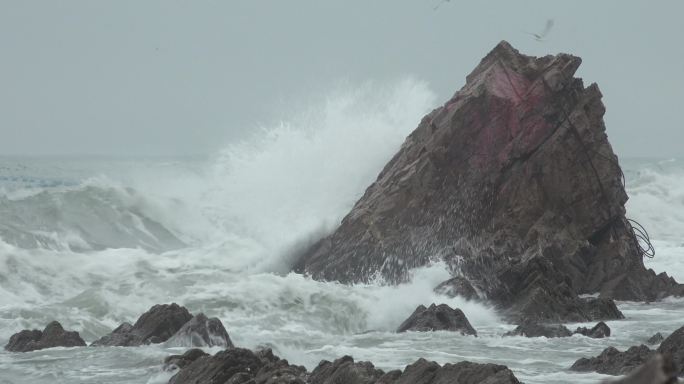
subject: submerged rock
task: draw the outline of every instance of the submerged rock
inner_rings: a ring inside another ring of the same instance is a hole
[[[421,332],[425,332],[442,330],[458,332],[464,335],[477,335],[477,333],[471,325],[463,312],[459,309],[453,309],[445,304],[437,305],[433,304],[428,308],[422,305],[418,306],[411,316],[402,323],[397,330],[397,332],[416,331]]]
[[[664,340],[664,336],[659,332],[649,338],[647,341],[648,344],[653,345],[659,344]]]
[[[603,338],[611,336],[611,331],[609,327],[603,322],[598,322],[593,328],[589,329],[585,327],[578,327],[574,333],[577,334],[581,334],[588,337],[595,338]]]
[[[210,347],[214,346],[229,347],[234,347],[226,330],[221,322],[218,318],[207,318],[202,312],[184,324],[165,344],[167,346],[190,347]]]
[[[642,255],[625,214],[626,194],[618,161],[607,139],[603,117],[605,110],[597,84],[586,87],[574,74],[582,60],[567,53],[537,58],[521,54],[504,41],[494,48],[467,77],[465,86],[442,106],[427,114],[334,232],[303,253],[294,268],[316,279],[366,283],[378,275],[395,284],[407,280],[411,269],[429,264],[436,256],[443,259],[478,291],[514,317],[547,321],[584,321],[621,318],[611,299],[630,300],[656,300],[667,295],[684,293],[684,288],[665,274],[657,275],[643,266]],[[600,292],[601,300],[582,301],[577,295]]]
[[[513,330],[504,334],[504,336],[546,337],[549,338],[568,337],[572,335],[572,332],[565,326],[558,324],[555,325],[541,324],[529,321],[518,326]]]
[[[627,351],[621,352],[613,347],[606,348],[599,356],[591,358],[582,358],[578,360],[572,365],[570,369],[575,371],[590,372],[592,371],[604,374],[617,375],[622,375],[630,373],[636,368],[648,361],[656,352],[644,345],[630,347]]]
[[[649,360],[626,377],[618,380],[608,382],[608,384],[675,384],[678,382],[676,368],[672,360],[669,356],[665,356],[661,354],[656,354]]]
[[[66,347],[87,346],[77,331],[65,331],[61,324],[57,321],[53,321],[47,325],[43,331],[37,330],[24,330],[11,336],[9,342],[4,346],[5,350],[12,352],[26,352],[48,348],[59,347]]]
[[[185,324],[192,319],[192,316],[185,307],[173,303],[169,304],[156,305],[139,317],[134,325],[127,323],[122,324],[109,334],[93,342],[90,346],[135,346],[159,343],[166,341],[178,331]]]

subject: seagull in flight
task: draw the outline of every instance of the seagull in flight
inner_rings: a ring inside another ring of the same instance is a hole
[[[545,27],[542,32],[538,33],[525,32],[528,34],[532,35],[535,39],[536,41],[541,42],[545,41],[545,37],[549,34],[554,25],[554,20],[552,19],[548,19],[546,23]]]
[[[437,4],[433,9],[433,10],[437,10],[441,5],[450,1],[451,0],[440,0]]]

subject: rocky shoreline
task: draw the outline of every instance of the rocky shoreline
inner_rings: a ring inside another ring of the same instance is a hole
[[[172,303],[154,306],[140,316],[134,324],[124,323],[109,334],[91,343],[89,348],[118,346],[131,347],[152,344],[189,348],[183,354],[167,356],[164,360],[162,369],[174,373],[168,384],[258,383],[327,384],[401,384],[420,383],[431,384],[446,383],[473,384],[477,383],[500,384],[520,384],[512,371],[503,365],[468,362],[441,365],[421,358],[403,369],[386,372],[377,368],[370,362],[355,362],[352,356],[344,356],[332,362],[323,359],[311,373],[305,367],[293,365],[277,356],[268,348],[254,351],[234,346],[221,321],[215,318],[210,319],[201,313],[193,316],[185,307]],[[677,383],[677,375],[684,375],[684,325],[664,339],[655,351],[644,345],[621,352],[611,347],[596,357],[579,359],[569,370],[581,372],[589,371],[613,375],[631,375],[615,383]],[[451,308],[444,304],[420,307],[398,328],[397,332],[425,332],[442,331],[457,332],[465,336],[477,337],[477,333],[461,310]],[[26,352],[55,347],[87,347],[76,331],[65,331],[57,321],[52,321],[43,332],[36,330],[24,330],[12,336],[5,349],[11,352]],[[526,322],[514,330],[500,336],[548,337],[568,337],[574,334],[561,324],[545,324]],[[573,333],[585,337],[610,337],[610,328],[601,322],[591,329],[579,328]],[[226,348],[212,356],[198,348],[216,346]],[[650,381],[636,381],[646,377]]]

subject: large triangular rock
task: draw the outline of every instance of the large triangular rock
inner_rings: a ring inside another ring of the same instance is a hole
[[[567,53],[539,58],[522,55],[505,42],[499,43],[467,78],[467,83],[452,99],[423,118],[419,125],[342,222],[338,229],[304,253],[295,269],[319,279],[350,283],[368,281],[380,275],[393,284],[406,280],[410,269],[428,264],[431,260],[443,259],[487,298],[518,317],[558,321],[569,320],[579,321],[621,317],[610,299],[653,300],[671,294],[682,294],[682,287],[665,275],[657,275],[643,266],[642,256],[625,215],[626,196],[621,169],[606,136],[603,115],[605,110],[597,84],[586,87],[574,75],[582,60]],[[601,300],[581,301],[578,294],[601,293]]]

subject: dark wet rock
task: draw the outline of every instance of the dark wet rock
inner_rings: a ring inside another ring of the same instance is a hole
[[[422,305],[418,306],[411,316],[402,323],[397,330],[397,332],[416,331],[421,332],[425,332],[442,330],[458,332],[464,335],[477,335],[477,333],[471,325],[463,312],[459,309],[453,309],[445,304],[437,305],[433,304],[428,308]]]
[[[648,339],[647,342],[650,345],[655,345],[659,344],[664,340],[664,336],[659,332],[655,334]]]
[[[521,54],[505,42],[500,42],[467,77],[465,86],[443,105],[426,115],[335,231],[302,253],[294,269],[318,279],[350,283],[371,281],[377,274],[394,284],[408,280],[410,269],[428,264],[436,257],[441,257],[485,298],[511,313],[543,321],[589,321],[619,318],[609,302],[581,300],[578,295],[600,293],[601,298],[645,301],[684,293],[684,287],[665,274],[658,275],[644,267],[642,256],[625,213],[626,194],[619,162],[605,134],[603,97],[596,83],[587,87],[574,75],[582,59],[566,54],[532,57]]]
[[[124,323],[118,327],[111,333],[97,340],[90,345],[94,346],[135,346],[159,343],[166,341],[183,327],[183,325],[192,319],[192,316],[185,307],[173,303],[169,304],[156,305],[139,317],[135,324]]]
[[[48,348],[59,347],[69,347],[86,346],[86,344],[80,336],[78,332],[74,331],[65,331],[61,324],[57,321],[53,321],[47,325],[43,331],[37,330],[24,330],[11,336],[9,342],[4,346],[5,350],[12,352],[26,352]]]
[[[177,368],[181,369],[193,362],[201,357],[210,356],[200,349],[194,348],[190,349],[181,355],[172,355],[165,358],[164,363],[164,370],[171,370]]]
[[[588,337],[595,338],[603,338],[611,336],[611,331],[609,327],[603,322],[598,322],[593,328],[589,329],[585,327],[579,327],[575,330],[574,334],[580,334]]]
[[[568,337],[572,335],[572,332],[565,326],[558,324],[551,325],[547,324],[542,324],[529,321],[518,326],[513,330],[504,334],[504,336],[546,337],[549,338]]]
[[[617,375],[622,375],[630,373],[636,368],[648,361],[656,352],[644,345],[630,347],[627,351],[621,352],[613,347],[606,348],[599,356],[591,358],[582,358],[576,361],[570,369],[575,371],[590,372],[596,372],[604,374]]]
[[[468,300],[476,300],[480,298],[476,290],[470,282],[466,278],[462,277],[454,277],[438,285],[434,290],[438,293],[443,294],[449,297],[454,297],[459,296]]]
[[[677,374],[684,377],[684,326],[675,331],[661,342],[660,346],[657,349],[659,353],[670,356],[677,368]]]
[[[351,356],[345,356],[332,362],[328,361],[321,361],[317,367],[312,371],[308,382],[312,384],[334,384],[338,383],[353,384],[372,384],[377,382],[384,374],[383,370],[376,369],[372,363],[368,362],[355,362]]]
[[[626,377],[618,380],[607,382],[607,384],[675,384],[678,382],[676,368],[675,364],[669,356],[660,354],[656,354],[649,360]]]
[[[233,344],[228,334],[221,321],[217,318],[207,318],[202,312],[184,324],[165,344],[168,346],[193,347],[210,347],[214,346],[229,347],[233,347]]]
[[[240,348],[230,348],[211,356],[202,356],[183,368],[169,380],[169,384],[200,384],[227,383],[282,384],[304,384],[306,379],[306,372],[305,367],[290,365],[287,361],[276,356],[269,350],[255,352]]]
[[[504,366],[492,364],[482,364],[467,362],[463,362],[441,366],[435,362],[430,362],[424,359],[420,359],[407,367],[393,384],[440,384],[444,383],[475,384],[483,383],[492,384],[518,384],[519,382],[508,368]]]
[[[179,361],[184,365],[170,380],[168,384],[328,384],[445,384],[449,383],[470,384],[520,384],[508,367],[499,365],[464,362],[441,365],[421,358],[403,370],[396,370],[385,373],[369,362],[355,362],[351,356],[345,356],[334,361],[322,361],[309,375],[304,367],[289,364],[287,360],[281,359],[274,355],[270,349],[254,352],[239,348],[230,348],[211,356],[198,352],[188,352],[181,356],[170,356],[166,362]]]

